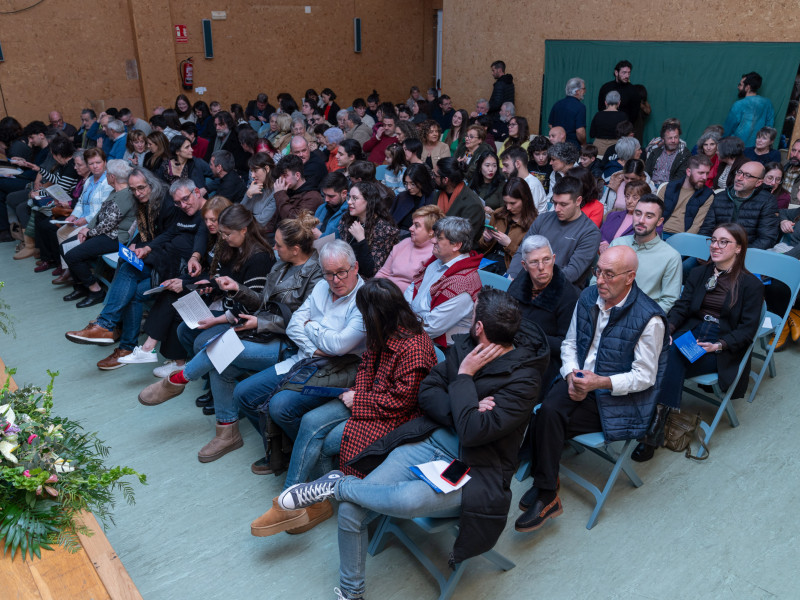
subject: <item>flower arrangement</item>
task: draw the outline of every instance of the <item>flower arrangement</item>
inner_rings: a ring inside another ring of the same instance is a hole
[[[0,539],[4,554],[10,550],[12,559],[20,550],[24,561],[27,556],[41,558],[41,548],[52,550],[55,543],[75,552],[79,547],[78,534],[92,535],[79,518],[81,511],[91,511],[103,525],[114,522],[109,512],[114,505],[114,492],[119,489],[129,504],[135,502],[131,483],[122,479],[127,476],[136,476],[143,485],[147,482],[145,476],[128,467],[107,468],[102,462],[109,452],[95,433],[86,433],[78,422],[51,414],[55,373],[48,372],[51,381],[44,390],[30,385],[12,392],[9,385],[12,369],[0,394]]]

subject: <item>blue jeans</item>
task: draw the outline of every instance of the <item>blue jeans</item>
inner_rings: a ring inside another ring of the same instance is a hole
[[[237,385],[234,391],[234,400],[260,433],[259,424],[258,408],[269,399],[269,417],[293,440],[297,439],[301,418],[308,412],[328,402],[330,398],[311,396],[305,396],[300,392],[289,390],[284,390],[272,395],[284,376],[277,374],[273,366],[263,371],[251,376]]]
[[[214,326],[208,329],[191,329],[183,322],[177,327],[177,335],[180,342],[187,352],[189,358],[197,354],[213,336],[224,331],[229,325],[223,324]],[[225,313],[222,311],[211,311],[212,315],[216,317]]]
[[[138,343],[145,298],[142,294],[150,288],[150,267],[145,265],[141,272],[126,262],[120,261],[114,277],[106,297],[106,303],[97,320],[98,325],[112,331],[121,321],[122,325],[122,332],[119,347],[131,351]]]
[[[383,463],[363,480],[350,476],[344,478],[336,485],[335,498],[341,502],[338,514],[338,538],[340,558],[340,588],[348,597],[362,597],[365,592],[365,566],[368,543],[368,523],[380,514],[406,519],[417,517],[454,517],[460,515],[461,499],[461,490],[445,494],[436,492],[426,483],[418,478],[409,470],[409,466],[436,460],[450,461],[454,458],[429,439],[422,442],[400,446],[390,453]]]
[[[264,344],[243,340],[244,349],[222,373],[217,372],[204,349],[200,349],[186,365],[183,370],[184,378],[191,380],[200,379],[204,374],[209,374],[216,416],[217,420],[221,422],[231,422],[238,419],[239,409],[234,392],[239,377],[244,376],[253,371],[260,371],[274,365],[278,360],[281,349],[281,341],[277,339],[268,343]],[[218,329],[227,330],[230,325],[221,325],[208,330],[209,334]],[[200,340],[203,336],[196,338]]]
[[[331,470],[330,458],[339,453],[341,440],[345,424],[351,414],[350,410],[337,398],[325,404],[306,413],[301,419],[299,431],[294,444],[284,487],[285,489],[295,484],[313,479],[312,472],[323,459],[326,464],[318,469],[323,473]]]

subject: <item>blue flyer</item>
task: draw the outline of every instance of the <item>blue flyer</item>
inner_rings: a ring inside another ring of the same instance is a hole
[[[699,359],[706,352],[703,348],[699,346],[696,339],[691,331],[687,331],[686,333],[673,340],[673,342],[684,356],[692,363]]]
[[[142,260],[136,256],[134,252],[120,242],[118,242],[119,248],[119,257],[130,264],[134,267],[140,271],[142,271],[144,264]]]

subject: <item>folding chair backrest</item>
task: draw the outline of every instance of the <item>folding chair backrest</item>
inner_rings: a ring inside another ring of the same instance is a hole
[[[777,253],[759,249],[748,249],[745,260],[745,267],[752,273],[761,275],[776,279],[787,285],[792,293],[790,305],[792,305],[800,287],[800,261],[792,257]]]
[[[707,237],[696,234],[686,233],[685,232],[672,235],[664,241],[679,252],[683,256],[687,256],[707,260],[710,256],[710,248],[707,241]]]
[[[504,291],[506,291],[510,285],[511,280],[498,274],[487,272],[483,270],[478,271],[482,285],[492,287]]]

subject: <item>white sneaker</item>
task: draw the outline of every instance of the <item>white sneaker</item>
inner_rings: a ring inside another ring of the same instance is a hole
[[[169,376],[173,372],[181,368],[176,361],[172,360],[166,360],[162,366],[157,367],[153,370],[153,374],[155,377],[164,378]]]
[[[136,346],[130,355],[120,357],[119,362],[124,362],[124,364],[132,364],[156,362],[158,361],[158,356],[156,350],[150,351],[144,351],[141,346]]]

